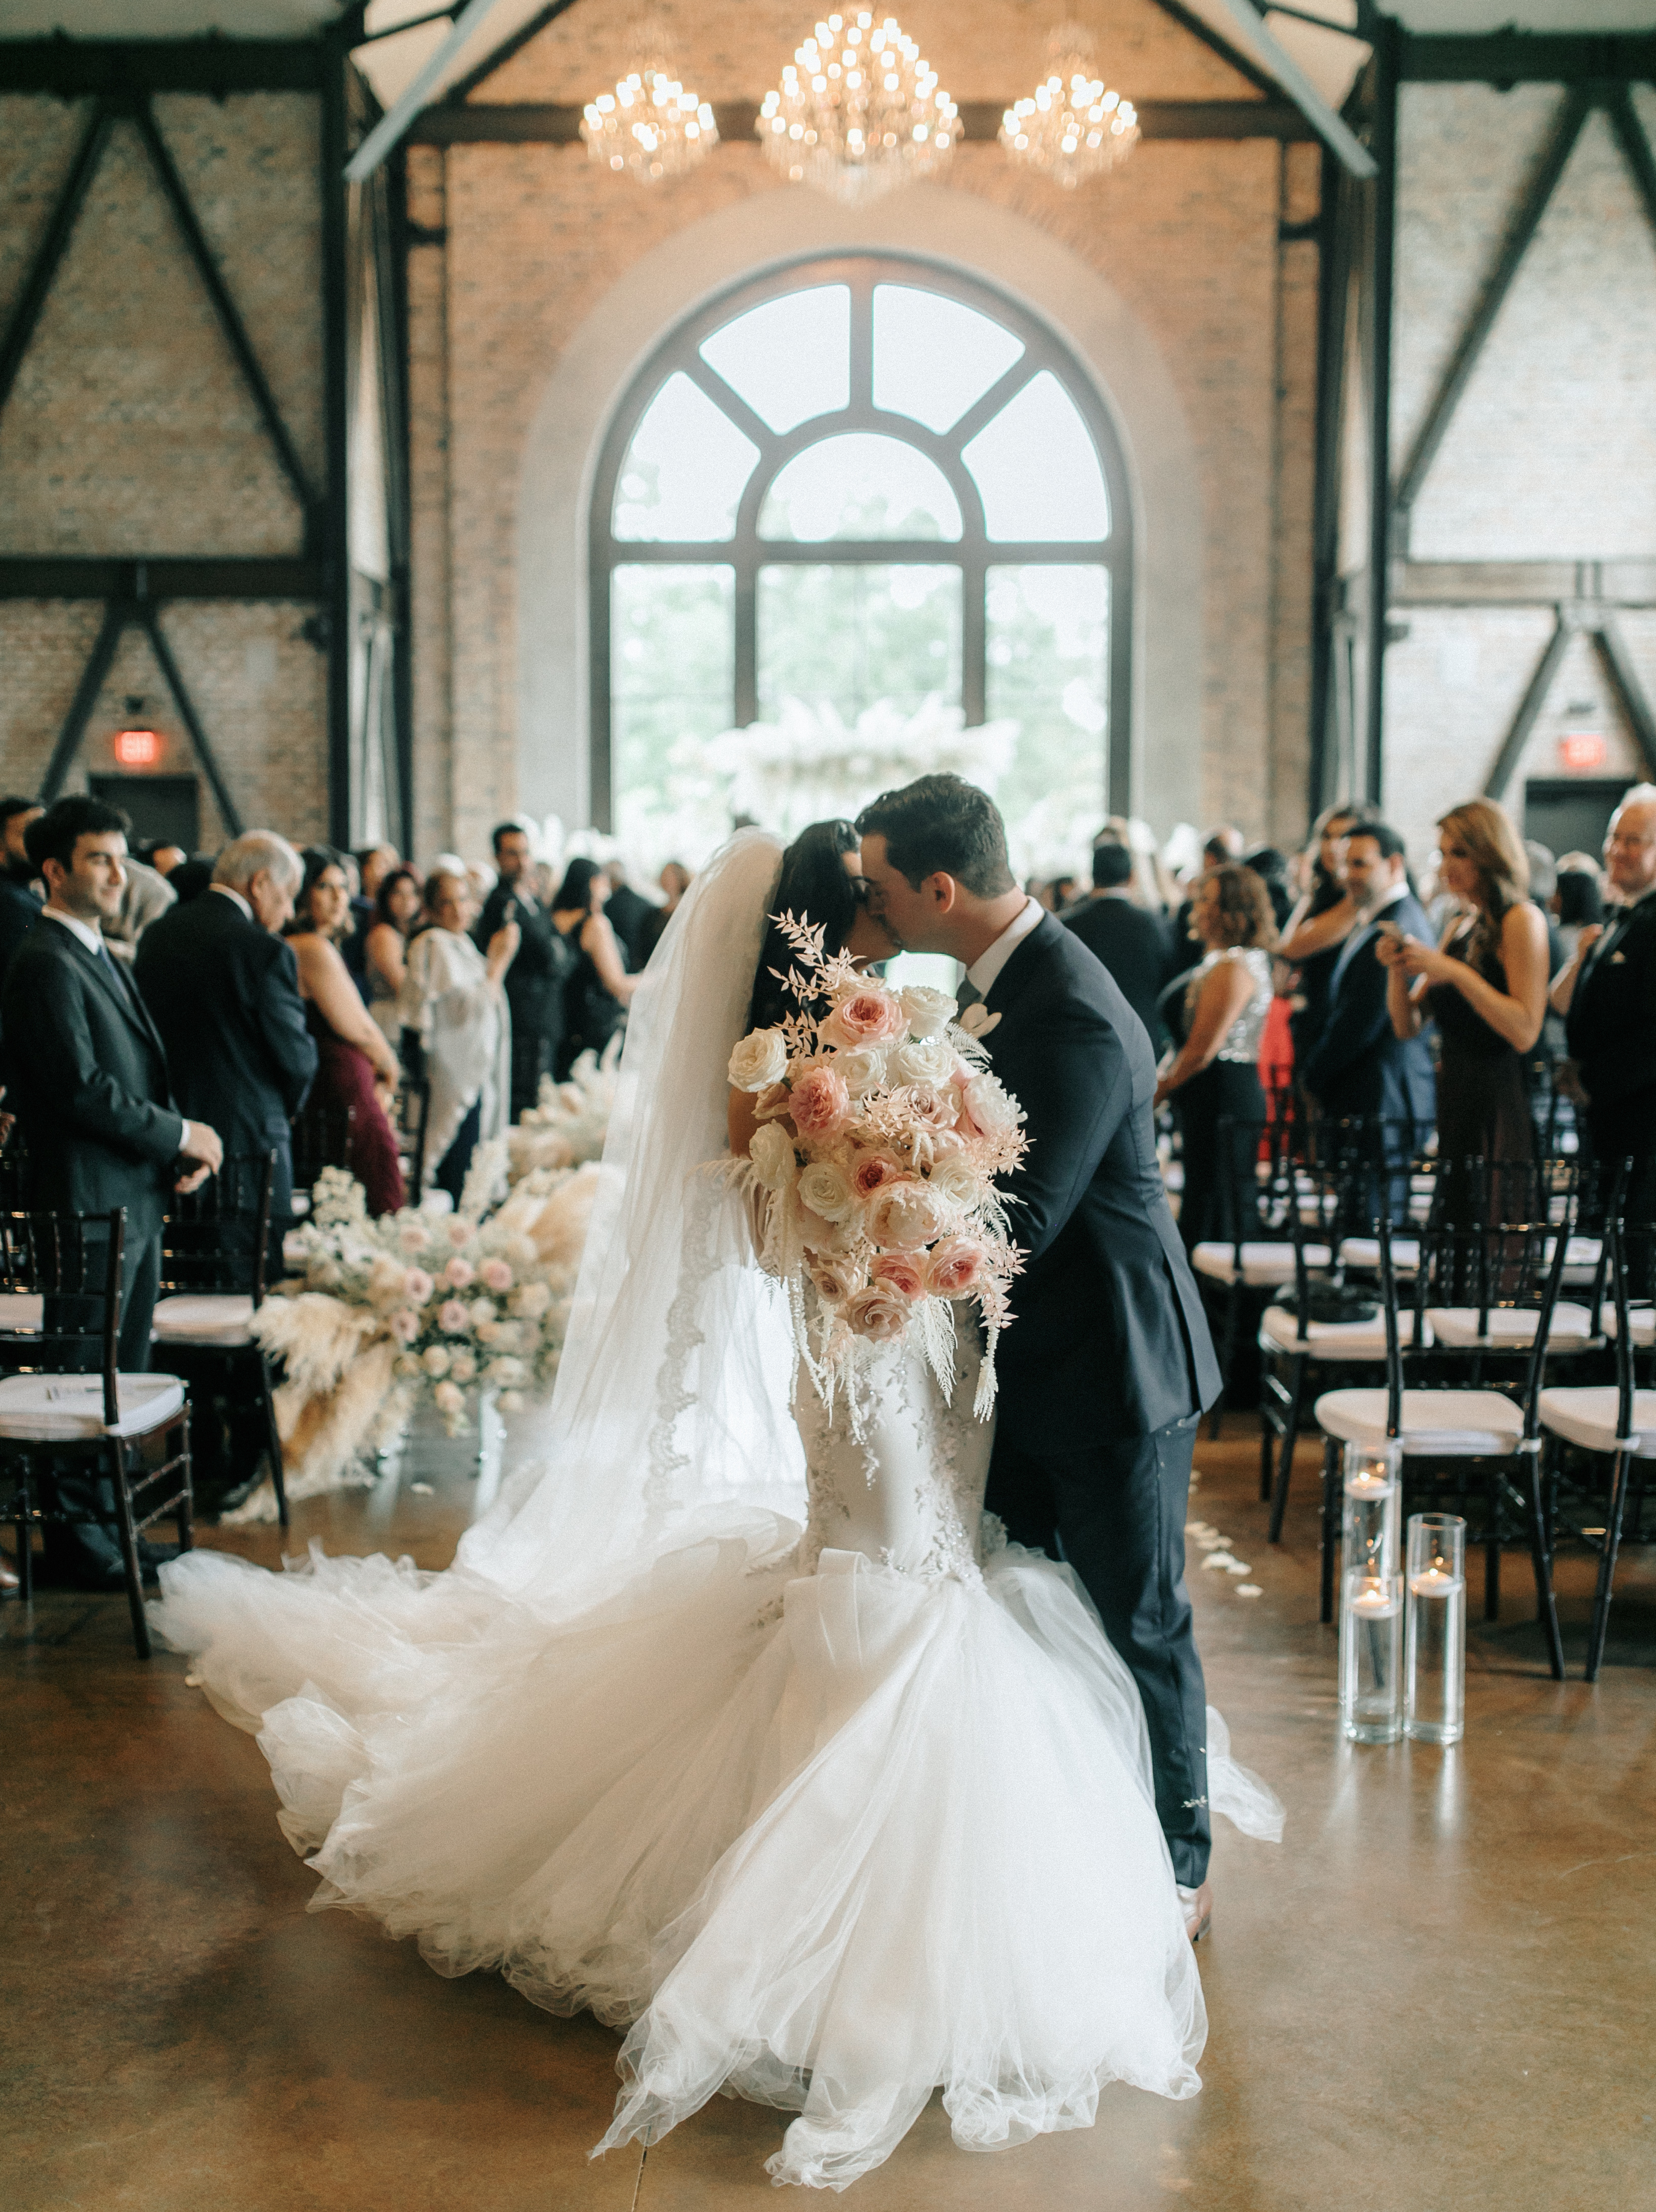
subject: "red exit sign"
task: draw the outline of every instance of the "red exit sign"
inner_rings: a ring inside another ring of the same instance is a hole
[[[1602,732],[1577,732],[1564,733],[1559,740],[1560,764],[1568,773],[1586,774],[1603,769],[1608,760],[1608,740]]]
[[[116,761],[124,768],[143,769],[154,767],[161,757],[164,743],[159,733],[150,730],[130,729],[118,732],[113,740],[113,751]]]

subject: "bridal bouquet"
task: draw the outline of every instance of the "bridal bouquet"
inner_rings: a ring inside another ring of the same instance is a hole
[[[1010,1318],[1009,1286],[1021,1264],[995,1179],[1016,1167],[1027,1146],[1021,1108],[987,1067],[982,1047],[953,1020],[953,1001],[925,987],[897,990],[858,971],[848,956],[825,954],[822,929],[779,916],[796,960],[784,981],[801,1011],[741,1040],[729,1062],[731,1085],[755,1095],[759,1123],[750,1146],[751,1178],[770,1194],[761,1259],[789,1286],[798,1342],[819,1389],[830,1399],[836,1379],[853,1384],[859,1343],[897,1341],[913,1330],[946,1397],[954,1378],[954,1307],[971,1301],[981,1315],[987,1340],[974,1410],[986,1419],[995,1392],[995,1340]],[[819,1319],[809,1324],[802,1290],[808,1280],[817,1292]]]

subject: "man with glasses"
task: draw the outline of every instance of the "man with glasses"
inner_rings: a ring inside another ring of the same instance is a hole
[[[1628,1217],[1643,1224],[1656,1219],[1656,785],[1645,783],[1628,790],[1611,819],[1604,847],[1607,890],[1617,902],[1601,926],[1584,926],[1574,957],[1552,986],[1551,1004],[1566,1019],[1567,1041],[1580,1092],[1585,1098],[1588,1136],[1595,1158],[1611,1164],[1631,1155],[1636,1164],[1628,1198]]]

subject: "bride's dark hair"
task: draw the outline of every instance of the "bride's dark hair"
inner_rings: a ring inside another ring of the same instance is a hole
[[[785,850],[779,881],[772,907],[773,915],[788,914],[823,929],[824,948],[830,955],[843,950],[849,939],[858,904],[858,889],[844,867],[844,856],[858,849],[859,839],[851,821],[839,818],[810,824]],[[768,922],[761,950],[749,1017],[749,1029],[773,1026],[800,1008],[780,981],[794,961],[792,949],[773,920]]]

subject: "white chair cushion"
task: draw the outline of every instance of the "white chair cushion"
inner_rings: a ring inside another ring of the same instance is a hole
[[[1635,1346],[1647,1347],[1656,1343],[1656,1308],[1636,1307],[1630,1310],[1630,1333]],[[1602,1309],[1601,1323],[1604,1334],[1612,1340],[1617,1334],[1617,1311],[1613,1303],[1606,1302]]]
[[[40,1294],[15,1293],[0,1294],[0,1332],[14,1334],[39,1334],[42,1330],[44,1320],[44,1298]]]
[[[1241,1248],[1241,1282],[1252,1287],[1280,1287],[1293,1282],[1295,1274],[1294,1249],[1290,1242],[1245,1242]],[[1234,1243],[1214,1240],[1198,1243],[1191,1257],[1196,1273],[1229,1285],[1237,1280]],[[1307,1263],[1315,1269],[1329,1266],[1330,1255],[1327,1246],[1307,1245]]]
[[[1521,1409],[1500,1393],[1471,1390],[1404,1390],[1402,1398],[1400,1430],[1406,1453],[1460,1456],[1507,1455],[1515,1449],[1523,1432]],[[1385,1441],[1388,1397],[1385,1389],[1351,1389],[1325,1394],[1316,1401],[1315,1418],[1324,1433],[1346,1442],[1371,1445]]]
[[[224,1345],[245,1345],[251,1341],[250,1325],[254,1309],[251,1296],[237,1294],[177,1294],[161,1300],[155,1310],[152,1331],[155,1340],[196,1340]]]
[[[1608,1454],[1617,1449],[1617,1392],[1613,1385],[1543,1389],[1538,1399],[1538,1413],[1542,1426],[1564,1439],[1593,1451]],[[1635,1456],[1656,1459],[1656,1389],[1635,1392],[1634,1417]]]
[[[119,1375],[117,1379],[119,1416],[112,1428],[105,1425],[102,1379],[97,1376],[16,1375],[0,1381],[0,1437],[32,1441],[89,1439],[106,1435],[126,1437],[146,1434],[175,1419],[184,1406],[185,1385],[179,1378],[163,1374]]]
[[[1507,1350],[1528,1348],[1533,1342],[1538,1315],[1533,1310],[1492,1309],[1484,1315],[1486,1331],[1479,1334],[1477,1309],[1429,1309],[1427,1319],[1435,1343],[1447,1348]],[[1592,1316],[1586,1308],[1562,1300],[1555,1310],[1548,1340],[1550,1347],[1560,1349],[1586,1345],[1593,1340]]]
[[[1383,1361],[1386,1354],[1384,1316],[1377,1313],[1373,1321],[1344,1322],[1310,1322],[1304,1344],[1298,1338],[1298,1316],[1275,1304],[1266,1309],[1261,1322],[1261,1343],[1266,1350],[1304,1353],[1313,1358],[1326,1361]],[[1413,1345],[1414,1312],[1406,1310],[1398,1315],[1399,1344],[1404,1349]]]
[[[1348,1268],[1377,1273],[1380,1262],[1379,1238],[1364,1237],[1344,1238],[1338,1249],[1341,1261]],[[1419,1245],[1417,1238],[1398,1237],[1392,1239],[1392,1261],[1394,1273],[1400,1276],[1416,1273],[1419,1263]]]

